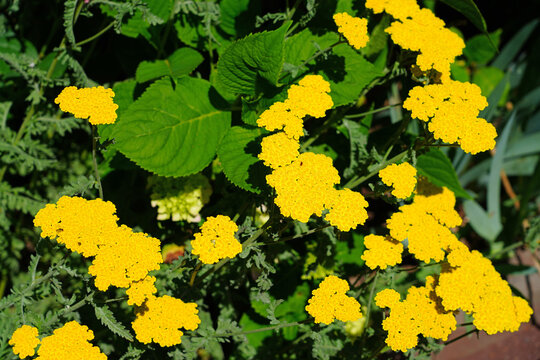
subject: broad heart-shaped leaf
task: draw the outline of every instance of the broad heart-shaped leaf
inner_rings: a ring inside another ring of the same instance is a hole
[[[260,1],[240,0],[223,0],[219,3],[220,13],[220,21],[219,26],[226,34],[236,37],[246,36],[255,27],[256,15],[260,13]]]
[[[202,170],[214,157],[218,144],[230,127],[231,120],[230,113],[221,111],[218,107],[226,107],[226,103],[209,84],[206,80],[187,77],[177,79],[175,90],[170,79],[161,79],[152,84],[139,99],[132,104],[118,119],[113,132],[116,142],[116,147],[126,156],[144,169],[162,176],[186,176]]]
[[[225,174],[230,181],[237,186],[245,190],[256,193],[260,193],[260,188],[264,186],[265,176],[269,171],[257,157],[261,150],[260,145],[265,130],[259,128],[234,126],[230,130],[220,143],[217,153]]]
[[[283,42],[285,34],[291,23],[288,22],[276,30],[252,34],[231,44],[224,52],[217,63],[218,79],[228,91],[238,94],[254,95],[267,85],[276,85],[283,63]]]
[[[472,199],[465,190],[464,190],[460,184],[454,169],[449,159],[438,149],[433,149],[428,152],[418,157],[416,167],[418,172],[422,175],[426,176],[431,183],[438,186],[444,186],[453,191],[455,195],[467,199]]]
[[[340,39],[336,33],[330,33],[320,36],[313,35],[308,28],[286,40],[285,47],[286,51],[285,64],[294,70],[292,76],[305,75],[310,73],[323,75],[331,84],[331,94],[335,107],[355,102],[364,88],[370,84],[374,79],[382,75],[380,71],[371,63],[347,44],[339,44],[325,57],[321,55],[304,66],[300,67],[303,63],[319,51],[326,49]]]
[[[141,83],[144,82],[165,76],[177,77],[190,74],[191,72],[201,64],[204,59],[201,54],[197,51],[188,47],[184,47],[176,50],[170,57],[164,60],[159,60],[151,62],[147,61],[141,62],[137,68],[135,76],[137,82]]]
[[[118,117],[129,108],[128,107],[132,104],[134,100],[135,88],[137,84],[135,80],[131,79],[121,82],[115,83],[113,87],[114,96],[113,101],[118,105],[118,109],[116,111]],[[101,144],[102,143],[111,138],[113,130],[115,126],[114,124],[102,124],[97,126]]]

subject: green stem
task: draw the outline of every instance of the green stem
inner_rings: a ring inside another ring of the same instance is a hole
[[[296,239],[302,238],[309,235],[316,233],[325,229],[331,227],[331,225],[324,225],[324,226],[314,229],[308,231],[304,233],[291,236],[275,241],[264,243],[261,245],[270,245],[284,242]]]
[[[8,275],[4,273],[1,278],[0,281],[0,300],[3,296],[4,292],[7,285],[8,277]]]
[[[398,104],[394,104],[386,106],[376,109],[361,113],[349,115],[344,116],[348,119],[357,118],[361,118],[366,116],[384,111],[392,108],[396,106],[401,106],[402,104],[400,103],[396,103]]]
[[[102,200],[103,198],[103,191],[102,187],[101,180],[97,163],[96,154],[97,143],[95,133],[95,126],[91,124],[92,136],[92,156],[94,171],[96,177],[97,185],[98,183],[99,196]]]
[[[468,332],[457,337],[444,343],[445,346],[457,341],[473,333],[478,333],[478,329],[474,329],[469,331]]]
[[[397,162],[404,158],[407,154],[407,150],[401,153],[388,160],[386,160],[375,166],[374,170],[373,170],[368,174],[362,177],[355,177],[351,179],[348,183],[344,185],[344,188],[352,189],[361,184],[365,181],[376,175],[379,171],[389,165]]]
[[[298,322],[281,324],[273,326],[262,328],[246,331],[230,333],[228,333],[217,335],[212,335],[215,337],[229,337],[256,333],[275,330],[288,327],[297,326],[311,321],[311,319],[308,319],[300,322]]]
[[[366,313],[366,320],[365,325],[366,323],[366,328],[370,326],[369,325],[371,310],[373,299],[373,297],[379,273],[378,270],[373,278],[373,283],[371,287],[368,303]],[[365,339],[365,335],[367,331],[362,332],[362,344],[364,343]]]
[[[199,262],[196,266],[191,276],[189,284],[191,288],[193,286],[197,275],[199,271],[202,266],[202,262]]]
[[[116,21],[113,21],[104,28],[92,36],[88,37],[88,38],[78,42],[74,45],[77,47],[88,43],[96,39],[105,33],[111,28],[114,26],[115,22]]]
[[[315,141],[335,123],[342,119],[343,115],[348,111],[347,107],[336,110],[334,110],[325,122],[318,128],[314,132],[307,141],[302,144],[300,151],[303,151]]]

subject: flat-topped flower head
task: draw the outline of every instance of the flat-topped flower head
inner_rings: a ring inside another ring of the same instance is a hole
[[[35,353],[35,348],[39,345],[40,341],[38,337],[38,329],[32,326],[27,325],[23,325],[15,330],[11,337],[9,341],[9,345],[13,346],[13,350],[14,354],[18,355],[21,360],[29,356],[33,356]]]
[[[319,287],[312,292],[313,296],[308,300],[308,304],[305,308],[308,313],[314,317],[315,323],[323,323],[328,325],[336,319],[343,321],[355,321],[362,317],[359,303],[352,297],[345,295],[349,288],[348,283],[344,280],[340,279],[336,276],[330,275],[323,280],[319,285]]]
[[[369,40],[367,25],[367,19],[363,18],[354,17],[344,12],[340,13],[334,14],[333,18],[335,22],[338,27],[338,32],[342,34],[346,38],[350,45],[357,49],[365,47]]]
[[[99,347],[93,346],[90,342],[94,337],[93,331],[75,321],[67,322],[62,328],[54,330],[53,335],[43,338],[41,344],[37,352],[38,356],[36,360],[90,360],[106,360],[107,356],[101,352]]]
[[[393,187],[392,195],[399,199],[407,199],[413,192],[417,182],[416,175],[416,170],[413,166],[406,162],[399,164],[392,164],[379,171],[379,176],[384,184]]]
[[[163,261],[160,249],[160,240],[148,236],[144,233],[134,233],[130,227],[123,225],[116,230],[116,231],[107,244],[101,248],[88,270],[90,274],[96,277],[95,282],[96,287],[102,291],[106,291],[110,285],[121,288],[127,288],[134,282],[144,279],[150,271],[158,270]]]
[[[393,266],[401,262],[402,260],[403,245],[398,241],[393,239],[389,236],[385,237],[371,234],[364,237],[364,244],[366,249],[361,257],[366,263],[366,265],[371,269],[375,269],[378,267],[383,270],[389,266]]]
[[[263,160],[265,165],[273,169],[290,164],[293,161],[299,156],[299,149],[300,145],[298,141],[289,137],[283,132],[277,132],[279,133],[264,137],[261,143],[262,152],[257,157],[262,160]]]
[[[136,310],[137,316],[132,323],[132,327],[135,332],[137,340],[145,344],[153,342],[165,347],[172,346],[180,344],[183,333],[180,329],[195,330],[201,322],[199,317],[196,303],[186,303],[179,299],[166,295],[159,297],[151,296],[144,304],[144,305]]]
[[[408,98],[404,102],[403,107],[412,112],[411,116],[418,119],[429,123],[428,128],[436,138],[448,143],[458,143],[463,150],[472,154],[493,149],[495,145],[495,138],[497,134],[494,126],[483,119],[478,118],[479,112],[487,106],[486,98],[482,95],[479,87],[474,84],[448,80],[440,84],[433,84],[425,86],[417,86],[410,90]]]
[[[420,8],[416,0],[366,0],[365,5],[366,8],[372,9],[375,14],[379,13],[386,12],[394,18],[400,20],[404,20],[413,15],[420,10]]]
[[[290,110],[290,105],[283,102],[276,102],[260,115],[257,121],[257,125],[260,127],[264,127],[268,131],[283,130],[288,137],[292,139],[297,140],[304,135],[303,128],[303,123],[302,116],[299,116]]]
[[[202,263],[209,264],[213,264],[224,258],[233,258],[242,251],[242,244],[235,238],[234,234],[238,231],[238,226],[227,216],[219,215],[215,217],[208,217],[206,221],[201,227],[201,232],[195,234],[195,239],[191,241],[192,249],[192,253],[199,256]]]
[[[99,199],[89,200],[79,197],[73,197],[63,196],[58,200],[56,204],[48,204],[35,215],[34,222],[34,226],[42,228],[41,237],[57,238],[58,242],[65,245],[70,250],[81,254],[86,257],[96,256],[99,249],[110,241],[118,227],[117,223],[116,208],[113,203]]]
[[[406,298],[400,302],[400,295],[394,289],[386,289],[378,293],[375,298],[375,304],[382,308],[386,307],[390,308],[390,315],[383,320],[382,325],[383,329],[388,332],[386,343],[392,350],[404,352],[416,346],[418,342],[418,335],[421,335],[445,341],[452,331],[456,329],[456,321],[452,311],[445,311],[440,305],[440,301],[435,294],[433,289],[435,285],[433,277],[427,277],[425,287],[413,287],[409,288]]]
[[[83,119],[88,119],[90,123],[94,125],[103,124],[110,124],[114,123],[117,117],[116,111],[119,106],[113,102],[114,93],[112,89],[107,89],[101,86],[95,87],[78,89],[74,86],[65,87],[55,100],[62,111],[72,113],[75,117]]]
[[[146,276],[144,279],[131,283],[130,287],[127,289],[126,293],[128,296],[128,305],[140,306],[150,297],[157,292],[155,285],[156,278],[153,276]]]
[[[356,228],[359,225],[363,225],[368,217],[366,209],[368,204],[364,197],[361,193],[353,191],[349,189],[344,189],[340,190],[331,190],[327,192],[325,204],[325,208],[329,210],[328,214],[325,215],[325,220],[329,222],[332,226],[336,226],[341,231],[349,231]]]

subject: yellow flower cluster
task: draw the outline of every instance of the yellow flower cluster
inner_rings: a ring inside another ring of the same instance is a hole
[[[128,288],[133,283],[143,280],[150,271],[159,269],[159,265],[163,262],[160,250],[160,241],[143,233],[135,233],[127,226],[118,226],[115,206],[110,202],[106,202],[100,199],[88,200],[78,197],[70,197],[64,196],[55,204],[49,204],[38,212],[34,220],[34,226],[42,228],[42,237],[54,238],[58,236],[58,242],[65,244],[67,248],[86,257],[94,257],[92,264],[87,271],[95,277],[95,286],[105,292],[110,285],[122,288]]]
[[[433,84],[422,87],[418,86],[410,90],[409,97],[405,100],[403,107],[411,111],[413,117],[429,123],[428,127],[436,139],[440,139],[447,143],[458,143],[464,151],[473,154],[494,148],[497,134],[494,126],[478,116],[480,111],[488,105],[485,97],[481,95],[481,90],[477,85],[470,83],[463,83],[456,81],[448,80],[441,84]]]
[[[133,282],[127,290],[126,293],[128,296],[128,305],[142,306],[143,302],[157,292],[155,285],[156,278],[153,276],[147,276],[141,280]]]
[[[71,197],[63,196],[58,200],[56,204],[47,204],[45,208],[41,209],[34,218],[34,226],[42,228],[41,237],[43,238],[48,237],[52,239],[58,237],[57,241],[65,246],[70,250],[81,254],[86,257],[96,256],[100,248],[104,246],[117,229],[117,222],[118,218],[115,214],[116,210],[115,206],[110,202],[106,202],[100,199],[88,200],[78,197]]]
[[[369,268],[374,269],[378,267],[383,270],[387,268],[387,266],[393,266],[401,262],[402,258],[403,246],[399,241],[393,239],[389,236],[385,237],[371,234],[364,237],[364,244],[366,248],[361,257]]]
[[[419,86],[412,89],[402,107],[412,111],[412,116],[429,123],[429,129],[436,138],[448,143],[457,143],[464,151],[472,154],[493,149],[495,145],[496,129],[483,119],[478,117],[479,111],[487,106],[486,98],[481,95],[479,87],[473,84],[454,81],[450,80],[450,66],[461,53],[465,45],[463,41],[457,34],[446,28],[444,21],[438,18],[428,9],[421,9],[415,0],[366,0],[366,7],[372,9],[376,14],[385,11],[396,19],[385,31],[391,35],[393,41],[403,48],[419,53],[415,63],[421,71],[427,72],[433,69],[441,75],[434,78],[440,84],[431,84],[424,87]]]
[[[46,337],[41,340],[41,345],[38,351],[38,356],[35,360],[56,360],[60,359],[65,360],[106,360],[107,356],[100,351],[99,347],[93,346],[90,342],[94,337],[93,331],[75,321],[67,322],[62,328],[54,330],[53,335]]]
[[[439,188],[428,183],[425,179],[421,178],[416,191],[417,193],[412,203],[400,207],[399,211],[393,214],[387,222],[391,237],[399,241],[408,240],[408,251],[418,259],[429,263],[432,259],[439,263],[445,256],[445,251],[456,240],[449,228],[459,226],[462,220],[454,208],[456,199],[453,192],[445,187]]]
[[[409,288],[406,298],[401,302],[399,293],[392,289],[387,289],[383,290],[376,295],[375,300],[376,305],[381,308],[390,307],[390,314],[382,323],[383,329],[389,332],[385,341],[392,350],[404,352],[416,346],[418,342],[418,335],[422,334],[423,336],[430,337],[437,339],[446,340],[451,332],[456,329],[456,321],[452,312],[444,310],[434,292],[435,281],[433,277],[426,278],[426,286],[422,287],[413,287]]]
[[[116,111],[119,106],[113,102],[114,93],[112,89],[106,89],[101,86],[89,88],[84,88],[78,89],[74,86],[70,86],[63,89],[54,102],[59,105],[61,111],[72,113],[75,117],[83,119],[88,118],[89,122],[94,125],[103,124],[110,124],[114,123],[117,117]]]
[[[352,297],[345,295],[350,288],[347,282],[333,275],[327,277],[322,281],[317,289],[313,290],[312,297],[308,300],[308,304],[305,308],[308,313],[314,317],[315,323],[323,323],[328,325],[336,319],[343,321],[355,321],[362,317],[360,309],[360,304]]]
[[[234,237],[235,232],[238,231],[238,226],[227,216],[219,215],[216,217],[209,217],[201,227],[201,232],[195,234],[195,240],[190,241],[193,249],[192,253],[199,256],[201,261],[206,264],[213,264],[224,258],[232,258],[242,251],[242,246],[238,240]]]
[[[181,343],[181,337],[183,333],[180,328],[188,330],[195,330],[201,322],[198,316],[197,304],[193,303],[185,303],[179,299],[165,295],[161,297],[151,297],[145,302],[143,306],[137,309],[137,318],[132,322],[132,326],[136,334],[136,338],[141,342],[147,344],[151,342],[155,342],[162,346],[173,346]]]
[[[350,45],[357,49],[364,48],[369,40],[367,25],[367,19],[354,17],[344,12],[340,13],[334,14],[333,18],[335,22],[338,27],[338,32],[342,34],[346,38]]]
[[[391,35],[394,42],[403,48],[420,53],[416,60],[419,68],[425,72],[433,69],[439,72],[445,80],[450,79],[450,66],[454,61],[455,57],[461,55],[465,44],[459,36],[445,27],[444,21],[437,17],[428,9],[421,9],[415,0],[366,0],[366,7],[372,9],[376,14],[385,11],[396,19],[385,31]]]
[[[448,265],[439,276],[436,292],[441,299],[444,308],[451,311],[460,309],[474,316],[473,324],[480,330],[484,330],[487,334],[493,334],[504,331],[517,331],[521,323],[528,321],[533,311],[524,299],[514,296],[508,284],[495,269],[490,260],[484,257],[477,251],[469,251],[465,245],[457,242],[448,256]]]
[[[35,348],[39,345],[40,341],[38,337],[38,329],[34,327],[27,325],[23,325],[15,330],[10,340],[9,339],[9,343],[13,348],[13,352],[17,355],[22,359],[29,356],[33,356],[35,352]]]
[[[333,186],[340,183],[340,177],[330,158],[322,154],[306,153],[299,154],[299,139],[303,134],[303,117],[307,115],[318,117],[323,117],[326,111],[334,105],[328,93],[331,85],[319,75],[308,75],[299,81],[299,85],[292,85],[288,91],[288,98],[283,102],[277,102],[264,112],[257,121],[258,125],[270,131],[284,130],[264,138],[261,145],[262,150],[258,157],[274,171],[266,177],[267,183],[275,189],[277,194],[275,201],[284,216],[288,216],[298,221],[307,222],[312,215],[321,216],[325,208],[329,211],[325,219],[342,231],[348,231],[359,224],[363,224],[367,218],[367,203],[361,194],[348,190],[336,190]]]
[[[190,222],[198,222],[202,219],[199,214],[203,206],[209,202],[212,192],[212,188],[206,176],[200,174],[196,174],[183,178],[169,178],[154,176],[150,177],[148,182],[149,186],[152,190],[151,199],[151,207],[157,207],[158,212],[157,219],[161,221],[169,219],[176,221],[184,220]]]
[[[384,184],[388,186],[393,186],[392,195],[399,199],[407,199],[413,192],[417,182],[416,175],[416,170],[413,166],[406,162],[401,164],[392,164],[379,171],[379,176]]]

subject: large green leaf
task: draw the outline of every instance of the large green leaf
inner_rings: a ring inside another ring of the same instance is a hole
[[[472,200],[466,200],[463,204],[464,211],[467,216],[472,227],[478,234],[491,243],[493,243],[502,229],[501,223],[487,213],[476,201]]]
[[[463,52],[466,57],[471,61],[481,64],[486,64],[492,59],[493,59],[497,52],[496,48],[493,47],[492,42],[493,42],[495,46],[499,46],[502,31],[500,29],[488,35],[484,34],[477,35],[466,41],[466,46]]]
[[[323,75],[331,84],[331,95],[335,107],[352,103],[356,101],[363,90],[376,78],[382,75],[378,69],[361,55],[346,44],[338,45],[326,56],[319,56],[305,64],[304,63],[315,55],[320,49],[324,50],[339,40],[338,34],[330,33],[320,36],[314,35],[307,29],[289,38],[286,43],[286,56],[285,61],[293,76],[300,74],[315,73]]]
[[[218,144],[230,127],[231,115],[218,109],[227,105],[206,80],[187,77],[178,78],[174,90],[170,79],[161,79],[152,84],[139,99],[132,104],[119,118],[113,132],[117,147],[123,154],[143,168],[162,176],[185,176],[202,170],[214,157]]]
[[[234,126],[230,130],[223,140],[222,140],[218,149],[218,157],[221,162],[225,174],[230,181],[237,186],[245,190],[256,193],[260,193],[260,189],[264,184],[264,177],[268,170],[258,158],[257,156],[260,151],[260,146],[261,138],[265,131],[259,128],[246,128],[238,126]]]
[[[248,36],[231,44],[224,52],[220,58],[217,65],[218,79],[228,91],[238,94],[244,94],[253,95],[258,92],[267,85],[276,85],[283,63],[283,40],[290,23],[288,23],[278,29],[273,31],[257,33]]]
[[[255,26],[256,15],[259,13],[260,7],[260,2],[247,0],[222,0],[220,3],[220,22],[219,27],[227,34],[235,37],[247,35]]]
[[[491,65],[498,68],[502,70],[506,69],[507,67],[515,57],[521,49],[538,24],[540,20],[539,19],[535,19],[522,27],[517,34],[512,37],[508,42],[494,61]]]
[[[457,196],[469,199],[471,198],[468,194],[462,187],[460,184],[454,169],[449,159],[438,149],[433,149],[428,152],[418,157],[416,167],[419,173],[427,177],[430,182],[438,186],[444,186],[451,190]]]
[[[114,103],[118,105],[118,109],[116,110],[117,116],[119,116],[128,109],[128,108],[134,101],[135,88],[137,84],[136,80],[131,79],[121,82],[115,83],[112,89],[115,95],[114,98]],[[97,126],[100,139],[101,144],[112,137],[112,133],[115,126],[114,124],[102,124]]]
[[[201,64],[204,59],[200,53],[193,49],[186,47],[177,50],[168,58],[164,60],[148,61],[144,61],[140,63],[136,71],[135,77],[137,82],[141,83],[164,76],[177,77],[190,74],[191,72]]]

